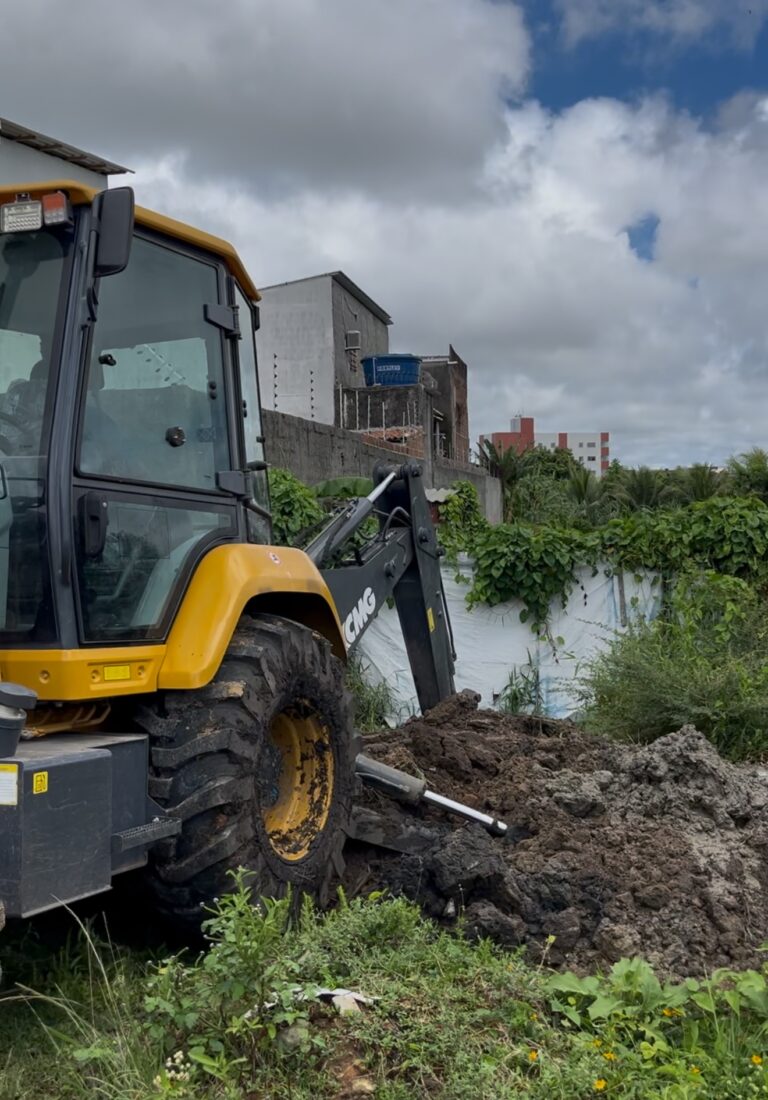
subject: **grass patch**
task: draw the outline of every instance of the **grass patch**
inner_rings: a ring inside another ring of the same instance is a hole
[[[387,727],[398,716],[398,705],[394,691],[387,682],[373,683],[368,677],[369,670],[360,657],[352,656],[349,660],[346,671],[346,683],[352,695],[354,707],[354,719],[357,729],[366,733],[379,731]]]
[[[675,588],[666,615],[652,622],[637,622],[592,662],[582,683],[580,703],[584,709],[586,726],[594,731],[623,741],[648,742],[690,723],[711,740],[722,755],[734,760],[763,759],[768,751],[768,607],[751,586],[739,579],[709,572],[682,577]]]
[[[575,1100],[595,1096],[672,1100],[700,1097],[734,1100],[768,1095],[767,1055],[768,989],[764,972],[717,973],[707,982],[664,985],[641,960],[624,960],[603,977],[554,975],[486,942],[474,944],[438,928],[404,900],[376,898],[345,903],[322,917],[305,905],[298,920],[290,922],[288,901],[253,907],[242,879],[233,894],[222,900],[210,924],[211,949],[203,956],[149,961],[107,950],[86,933],[52,960],[45,975],[13,936],[2,945],[7,977],[25,982],[37,979],[39,994],[16,990],[0,1002],[0,1048],[5,1052],[0,1088],[2,1100],[175,1097],[191,1100],[319,1100],[372,1093],[382,1100],[438,1097],[442,1100],[496,1100],[523,1095],[541,1100]],[[344,1016],[315,996],[320,986],[356,990],[376,999],[362,1010]]]

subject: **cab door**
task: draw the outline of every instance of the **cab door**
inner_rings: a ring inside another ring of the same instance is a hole
[[[238,501],[230,477],[237,448],[233,426],[237,397],[225,366],[225,337],[221,324],[225,287],[224,272],[214,260],[144,233],[135,237],[129,264],[123,272],[100,282],[98,308],[83,375],[75,459],[74,514],[79,618],[82,643],[163,640],[195,564],[210,547],[238,538]]]

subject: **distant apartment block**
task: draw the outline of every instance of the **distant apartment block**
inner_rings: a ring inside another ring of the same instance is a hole
[[[552,433],[535,431],[534,417],[516,417],[511,420],[510,432],[493,433],[490,437],[480,439],[489,438],[496,448],[503,451],[511,448],[521,453],[535,446],[542,446],[553,450],[557,448],[569,449],[577,460],[599,478],[608,470],[610,462],[610,432],[581,433],[577,432],[560,432]]]

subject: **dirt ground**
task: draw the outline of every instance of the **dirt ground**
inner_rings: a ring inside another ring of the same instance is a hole
[[[416,830],[415,851],[388,854],[362,843],[350,845],[345,885],[353,893],[385,888],[418,900],[430,916],[452,922],[462,911],[471,934],[487,936],[507,945],[527,945],[536,959],[546,950],[548,963],[580,970],[608,965],[625,955],[641,954],[668,976],[700,975],[719,966],[760,965],[759,946],[768,939],[768,781],[751,768],[725,763],[703,736],[689,726],[646,747],[623,746],[592,737],[565,723],[477,710],[478,697],[466,691],[397,730],[366,737],[365,753],[388,764],[425,777],[431,789],[497,816],[510,826],[505,839],[492,838],[480,826],[460,824],[431,809],[418,812],[431,832]],[[395,804],[370,791],[365,797],[366,806],[394,828],[402,818]]]

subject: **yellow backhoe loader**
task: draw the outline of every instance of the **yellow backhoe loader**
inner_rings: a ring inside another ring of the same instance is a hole
[[[135,206],[130,187],[97,192],[75,182],[0,187],[0,902],[9,916],[23,917],[106,890],[119,873],[146,866],[159,907],[180,922],[199,922],[201,906],[228,888],[230,868],[250,869],[257,895],[281,893],[287,885],[321,896],[341,860],[359,774],[375,783],[375,766],[362,767],[343,672],[347,655],[387,598],[396,602],[423,710],[453,692],[453,650],[440,578],[438,545],[416,465],[378,468],[373,493],[342,510],[304,551],[273,546],[255,350],[259,295],[233,247],[212,236]],[[378,519],[378,533],[361,541],[360,524],[373,513]]]

